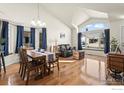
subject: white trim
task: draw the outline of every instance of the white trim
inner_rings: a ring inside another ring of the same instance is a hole
[[[122,33],[122,29],[124,26],[120,26],[120,44],[121,46],[121,42],[122,40],[121,41],[122,35],[121,36]]]
[[[122,40],[121,41],[122,38],[122,30],[124,26],[124,25],[121,25],[120,28],[120,45],[123,45],[121,44]]]
[[[124,26],[124,25],[121,25],[120,28],[120,47],[122,47],[122,36],[123,38],[122,33]]]
[[[6,56],[5,57],[5,65],[7,66],[15,63],[19,63],[19,58],[18,54],[14,54]]]

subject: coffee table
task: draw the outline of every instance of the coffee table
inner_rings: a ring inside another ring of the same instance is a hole
[[[83,59],[85,54],[83,50],[75,50],[77,51],[73,51],[73,59],[79,59],[77,60]]]

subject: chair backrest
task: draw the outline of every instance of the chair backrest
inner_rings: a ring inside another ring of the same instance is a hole
[[[124,72],[124,55],[112,54],[108,54],[107,59],[107,67],[111,70],[119,71]]]
[[[21,52],[22,58],[23,63],[27,63],[28,61],[27,50],[22,48],[22,54]]]
[[[55,53],[56,60],[59,61],[60,53]]]
[[[35,58],[35,59],[34,62],[35,60],[35,65],[39,65],[38,66],[46,63],[46,56],[44,56],[46,55]]]
[[[22,48],[20,48],[19,51],[19,61],[21,64],[22,60],[22,56],[23,58],[22,53]]]

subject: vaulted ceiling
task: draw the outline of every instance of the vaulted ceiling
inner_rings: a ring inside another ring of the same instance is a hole
[[[108,15],[106,13],[90,9],[88,9],[84,7],[81,6],[81,4],[41,4],[44,9],[48,11],[57,18],[60,19],[60,20],[71,28],[73,28],[73,25],[78,25],[86,21],[90,18],[103,18],[101,19],[105,18],[104,19],[108,18]]]
[[[43,7],[50,12],[59,19],[71,28],[72,28],[73,22],[77,23],[76,25],[80,25],[79,24],[84,22],[91,18],[97,18],[108,19],[110,21],[121,19],[124,19],[124,4],[118,3],[113,4],[115,3],[79,3],[73,4],[75,3],[69,4],[59,4],[55,3],[57,4],[42,4]],[[78,23],[76,22],[74,22],[78,20],[82,21]],[[78,19],[79,18],[81,19]]]
[[[104,12],[108,14],[110,20],[118,19],[122,19],[122,16],[124,16],[124,3],[95,3],[97,4],[93,3],[95,4],[91,3],[93,4],[79,4],[79,7],[83,7],[91,9],[98,11]]]
[[[55,17],[65,24],[70,28],[72,28],[76,25],[78,25],[84,22],[85,22],[91,18],[97,18],[113,20],[123,19],[124,17],[124,4],[116,3],[118,4],[111,4],[103,3],[99,4],[99,3],[94,4],[90,3],[86,4],[88,3],[41,3],[40,6],[41,11],[46,11],[51,15]],[[0,4],[0,17],[5,18],[11,19],[15,21],[22,22],[25,20],[28,22],[32,19],[32,17],[37,15],[37,11],[36,8],[37,4],[36,3],[34,4]],[[41,14],[41,18],[45,19],[45,16],[42,16],[42,12]],[[20,15],[22,16],[19,16]]]

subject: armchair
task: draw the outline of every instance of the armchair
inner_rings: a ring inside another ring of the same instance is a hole
[[[61,44],[63,45],[58,45],[59,47],[60,56],[63,57],[68,57],[72,56],[72,49],[70,45],[68,44]]]

